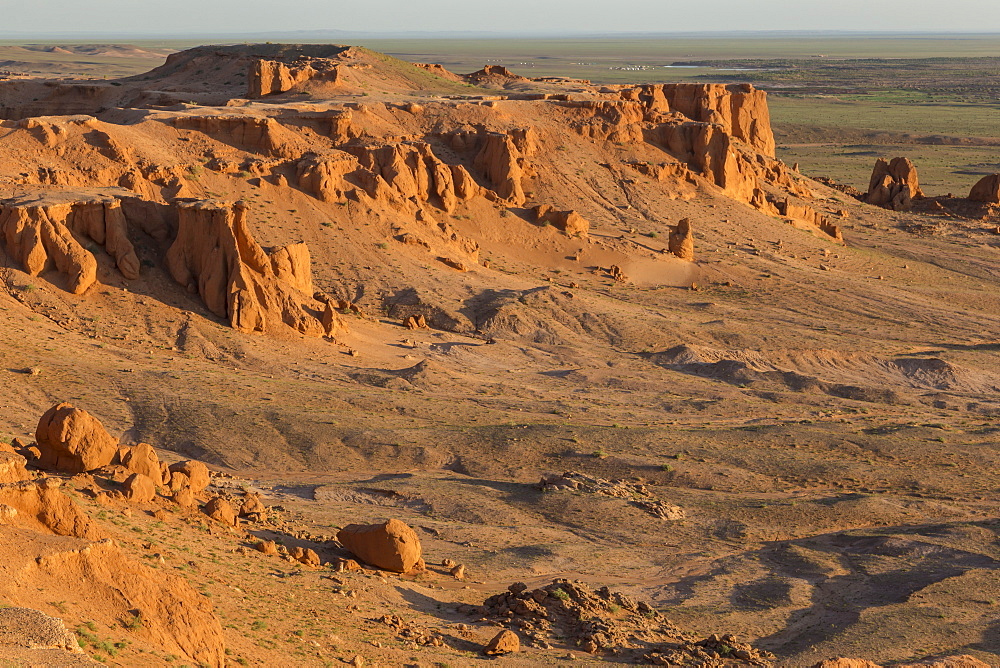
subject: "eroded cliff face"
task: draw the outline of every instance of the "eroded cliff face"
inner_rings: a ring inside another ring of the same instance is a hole
[[[293,244],[268,253],[254,239],[247,226],[245,203],[216,200],[178,202],[178,234],[166,255],[166,266],[172,277],[189,291],[199,294],[211,312],[227,320],[235,329],[245,332],[267,332],[282,324],[308,335],[332,334],[338,328],[335,322],[324,328],[319,311],[308,310],[312,289],[310,259],[305,244]]]
[[[304,59],[288,64],[279,61],[259,59],[255,61],[250,68],[247,97],[258,98],[287,92],[302,84],[316,79],[335,84],[339,76],[339,67],[326,59]]]
[[[126,278],[138,278],[140,268],[137,256],[128,236],[126,216],[117,197],[92,193],[79,195],[62,193],[23,197],[5,201],[0,206],[0,227],[6,251],[18,262],[29,275],[36,276],[53,267],[61,276],[68,291],[74,294],[85,293],[96,281],[97,261],[92,252],[83,246],[88,241],[101,245],[113,257],[119,270]]]

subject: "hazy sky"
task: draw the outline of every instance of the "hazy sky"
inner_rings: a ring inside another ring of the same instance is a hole
[[[67,31],[93,31],[111,33],[228,33],[309,30],[392,31],[611,32],[633,31],[660,32],[723,30],[867,30],[1000,32],[1000,0],[675,0],[502,0],[498,2],[437,0],[0,0],[1,31],[37,34]]]

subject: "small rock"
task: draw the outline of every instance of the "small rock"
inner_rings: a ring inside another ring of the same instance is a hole
[[[277,544],[273,541],[261,541],[255,545],[256,549],[266,555],[273,556],[279,555],[278,554]]]

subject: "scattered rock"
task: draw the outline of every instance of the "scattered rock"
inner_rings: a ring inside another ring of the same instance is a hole
[[[534,211],[535,220],[539,224],[550,224],[562,231],[568,236],[586,238],[590,228],[590,223],[574,210],[559,211],[548,205],[535,206]]]
[[[261,520],[266,514],[267,510],[261,499],[259,493],[251,492],[245,495],[243,502],[240,508],[240,516],[255,520]]]
[[[361,565],[354,559],[336,558],[331,563],[332,568],[337,572],[351,572],[358,571],[362,569]]]
[[[643,659],[650,664],[670,666],[698,664],[705,659],[711,660],[720,657],[731,657],[739,661],[739,665],[766,667],[773,666],[775,657],[768,652],[757,649],[747,643],[741,643],[732,635],[721,636],[714,634],[707,638],[699,641],[686,640],[680,643],[671,643],[671,647],[664,647],[646,654]]]
[[[680,259],[687,261],[694,261],[694,236],[691,227],[690,219],[685,218],[679,221],[677,225],[672,227],[669,234],[668,247],[670,252]]]
[[[2,607],[0,611],[0,644],[12,644],[37,650],[42,649],[59,649],[80,654],[82,651],[75,635],[67,629],[61,619],[54,618],[34,609],[19,607]],[[10,663],[16,665],[19,661]]]
[[[31,475],[25,468],[27,461],[23,456],[12,451],[5,451],[0,451],[0,484],[7,483],[11,483],[31,479]]]
[[[1000,174],[992,174],[984,177],[974,185],[970,192],[968,199],[981,202],[994,203],[1000,203]]]
[[[11,524],[18,514],[17,508],[4,504],[0,504],[0,525],[7,525]]]
[[[636,646],[648,647],[652,644],[680,639],[683,634],[649,605],[603,587],[594,591],[581,582],[559,579],[541,588],[530,590],[522,583],[515,583],[505,592],[488,598],[484,603],[485,614],[516,630],[533,646],[548,647],[550,638],[576,645],[591,653],[607,650],[621,656],[633,653],[632,659],[640,659]]]
[[[321,565],[321,561],[317,553],[313,549],[298,547],[293,547],[290,551],[290,556],[297,561],[305,565],[313,567],[318,567]]]
[[[550,491],[573,490],[599,494],[627,500],[630,504],[664,520],[679,520],[685,517],[684,509],[657,499],[644,484],[622,480],[611,481],[576,472],[568,472],[560,475],[544,476],[538,485],[542,491]]]
[[[191,487],[190,480],[187,475],[177,470],[176,472],[170,473],[169,482],[169,488],[172,492],[176,492],[182,489],[188,489],[193,495],[193,491]]]

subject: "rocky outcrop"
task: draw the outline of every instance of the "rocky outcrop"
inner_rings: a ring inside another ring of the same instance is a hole
[[[808,205],[795,203],[788,198],[776,204],[777,211],[781,215],[819,230],[836,241],[843,241],[841,230],[837,225]]]
[[[58,482],[51,479],[43,479],[39,482],[27,481],[0,486],[0,505],[14,509],[13,520],[4,524],[12,524],[25,529],[62,536],[70,536],[94,540],[103,538],[105,534],[70,498],[59,490]]]
[[[534,210],[535,219],[538,224],[550,224],[562,231],[568,236],[587,238],[590,227],[590,223],[574,210],[559,211],[548,205],[538,205]]]
[[[876,161],[864,201],[870,204],[897,211],[908,211],[912,206],[913,200],[925,197],[919,186],[917,171],[914,165],[907,157],[897,157],[888,162],[881,158]]]
[[[75,294],[82,294],[97,281],[97,258],[81,244],[81,239],[91,241],[104,247],[115,260],[119,270],[127,278],[137,278],[139,274],[139,261],[128,236],[126,219],[119,199],[115,196],[93,192],[54,191],[40,196],[29,196],[3,201],[0,211],[0,228],[7,252],[31,275],[38,275],[47,269],[54,268],[65,277],[66,289]]]
[[[215,200],[198,200],[178,203],[178,234],[166,255],[167,268],[175,281],[200,295],[210,311],[229,322],[235,329],[245,332],[270,332],[287,326],[304,334],[319,336],[325,332],[318,313],[312,310],[311,290],[302,289],[311,285],[308,251],[303,243],[267,254],[250,234],[246,219],[246,203]]]
[[[0,484],[4,484],[22,481],[31,479],[31,474],[25,469],[26,460],[23,456],[14,452],[0,451]]]
[[[375,143],[347,145],[343,151],[335,150],[301,159],[296,166],[298,186],[325,202],[339,202],[350,196],[357,200],[359,191],[382,203],[394,202],[398,205],[406,200],[430,204],[450,214],[460,202],[469,200],[482,193],[481,189],[462,164],[446,164],[436,157],[430,145],[424,142],[403,142],[399,143]]]
[[[356,171],[360,166],[356,157],[343,151],[331,151],[325,154],[306,156],[296,163],[297,182],[299,187],[324,202],[336,202],[343,201],[348,192],[355,191],[356,187],[345,179],[347,175]]]
[[[726,192],[731,197],[749,203],[758,187],[756,170],[732,148],[732,137],[717,126],[701,123],[683,123],[678,125],[671,124],[660,126],[661,143],[670,153],[689,166],[695,172],[706,178]]]
[[[465,80],[463,76],[454,73],[446,69],[443,65],[435,63],[426,63],[414,62],[413,65],[421,69],[448,80],[458,82],[464,82]]]
[[[301,154],[302,143],[297,135],[273,118],[264,116],[237,115],[220,115],[179,116],[173,120],[173,126],[181,130],[193,130],[235,147],[272,156],[291,158]]]
[[[424,563],[421,557],[421,546],[418,536],[409,526],[398,520],[393,519],[381,524],[364,525],[352,524],[346,526],[338,532],[337,539],[344,547],[364,562],[385,570],[402,573],[412,572]]]
[[[77,640],[77,636],[68,630],[61,619],[51,617],[31,608],[8,606],[0,609],[0,655],[7,657],[8,653],[2,648],[7,647],[35,650],[57,650],[71,654],[68,656],[48,653],[44,656],[38,655],[38,662],[31,665],[55,665],[53,661],[59,661],[59,666],[92,665],[100,667],[101,663],[82,660],[77,664],[77,657],[72,655],[82,655],[82,650]],[[15,666],[21,661],[9,663]]]
[[[1000,174],[993,174],[984,177],[974,185],[969,194],[968,199],[975,201],[990,203],[1000,203]]]
[[[500,65],[487,65],[475,72],[465,75],[465,80],[476,85],[490,87],[498,87],[502,88],[511,84],[531,82],[528,78],[515,74],[505,67]]]
[[[369,196],[379,199],[387,186],[395,197],[429,203],[447,212],[452,212],[459,202],[468,200],[480,193],[480,189],[462,165],[448,165],[436,157],[430,145],[424,142],[405,142],[390,144],[372,144],[344,147],[355,156],[360,167],[375,178],[369,179],[365,189]]]
[[[140,626],[135,632],[167,651],[189,657],[197,663],[220,668],[225,665],[224,638],[221,625],[215,616],[210,602],[180,577],[152,569],[129,558],[111,541],[100,541],[80,548],[48,553],[39,557],[23,569],[19,579],[29,582],[49,581],[56,579],[79,583],[80,595],[99,602],[113,610],[137,610]]]
[[[760,153],[771,157],[775,156],[775,145],[766,98],[766,92],[755,89],[751,84],[693,84],[681,83],[662,85],[662,93],[671,111],[676,111],[695,121],[720,125],[724,132],[742,141]]]
[[[525,159],[511,135],[503,133],[488,132],[481,135],[481,146],[474,160],[475,167],[483,172],[492,185],[497,197],[515,206],[522,206],[526,199],[523,184],[525,176]]]
[[[36,430],[35,437],[40,454],[38,465],[43,468],[69,473],[79,473],[93,470],[110,464],[118,451],[117,440],[106,431],[100,421],[84,410],[78,409],[67,403],[61,403],[51,408],[41,417]]]
[[[250,67],[248,79],[248,89],[247,96],[252,99],[289,91],[295,87],[308,81],[317,75],[318,71],[308,62],[290,65],[277,61],[260,59],[255,61]],[[336,82],[338,75],[338,70],[334,67],[324,71],[324,77],[327,81]]]
[[[694,261],[694,236],[691,227],[690,219],[684,218],[678,222],[677,226],[672,226],[669,233],[668,244],[668,248],[670,252],[680,259],[687,261]]]
[[[36,117],[23,119],[17,123],[17,127],[25,129],[33,135],[46,147],[51,148],[60,144],[73,135],[74,130],[87,129],[92,128],[96,123],[96,118],[88,115]]]
[[[581,111],[571,115],[570,126],[582,136],[597,140],[624,143],[637,143],[643,140],[643,122],[649,118],[642,105],[634,101],[620,100],[582,100],[580,101],[561,101],[556,103],[561,107],[568,109],[577,109]]]

